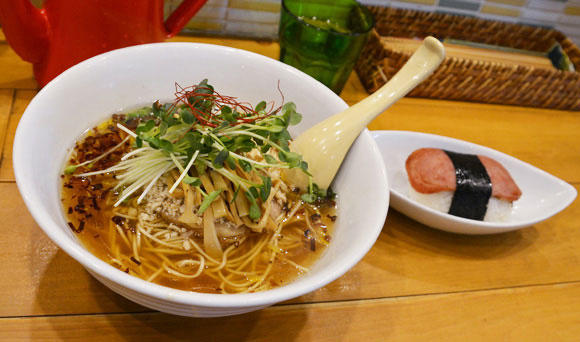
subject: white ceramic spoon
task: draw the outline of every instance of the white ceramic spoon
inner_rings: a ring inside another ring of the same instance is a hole
[[[445,55],[444,47],[438,40],[432,37],[427,37],[403,67],[389,81],[373,94],[349,108],[315,125],[299,136],[292,144],[292,149],[302,154],[309,167],[314,182],[324,189],[329,187],[351,145],[365,127],[376,117],[409,92],[432,73],[441,63]],[[287,173],[287,178],[297,186],[304,187],[308,184],[303,172],[291,172],[297,169]]]

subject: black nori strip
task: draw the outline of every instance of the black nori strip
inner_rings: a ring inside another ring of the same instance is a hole
[[[456,190],[453,196],[449,212],[452,215],[470,219],[482,221],[486,213],[489,200],[492,193],[492,186],[490,178],[485,168],[481,162],[478,156],[474,155],[444,151],[450,158],[455,168],[456,180]]]

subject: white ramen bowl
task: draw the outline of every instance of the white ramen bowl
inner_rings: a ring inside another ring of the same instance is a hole
[[[221,93],[255,104],[262,100],[282,102],[281,91],[286,102],[293,101],[305,118],[292,134],[297,134],[319,121],[346,108],[345,102],[323,85],[300,71],[270,58],[237,49],[203,44],[181,43],[159,43],[132,47],[109,52],[78,64],[56,78],[40,91],[27,108],[19,124],[14,143],[14,169],[19,190],[34,219],[44,231],[58,246],[84,266],[95,278],[114,291],[131,300],[152,309],[184,316],[207,317],[233,315],[260,309],[282,301],[297,297],[322,287],[341,276],[357,263],[373,245],[382,229],[387,212],[389,196],[386,172],[378,149],[369,132],[365,130],[354,144],[333,184],[333,188],[338,194],[339,215],[330,245],[308,274],[283,287],[257,293],[229,295],[196,293],[173,289],[148,282],[129,275],[109,265],[88,252],[66,224],[60,199],[61,185],[60,177],[66,157],[75,140],[85,131],[114,113],[150,104],[156,100],[172,101],[176,83],[185,86],[196,84],[205,78]]]

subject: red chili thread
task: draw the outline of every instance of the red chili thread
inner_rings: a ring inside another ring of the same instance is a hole
[[[254,123],[277,113],[283,106],[275,108],[275,104],[271,101],[270,107],[265,115],[260,115],[250,103],[246,102],[239,102],[236,97],[222,95],[212,89],[207,87],[191,86],[183,88],[176,83],[175,100],[168,110],[169,114],[181,104],[186,104],[194,116],[201,125],[208,126],[213,128],[218,127],[227,120],[217,115],[225,105],[235,110],[237,109],[242,111],[241,116],[239,116],[235,122],[228,124],[234,126],[246,123]],[[195,107],[201,99],[208,100],[212,102],[209,112],[204,112]],[[284,101],[284,97],[282,93],[278,81],[278,90],[282,97],[282,101]],[[189,98],[198,98],[191,104]]]

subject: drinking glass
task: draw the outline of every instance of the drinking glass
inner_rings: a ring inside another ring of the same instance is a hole
[[[373,16],[367,8],[353,0],[283,0],[279,30],[280,52],[280,60],[308,74],[323,83],[337,94],[341,92],[367,39],[368,35],[374,24]]]

